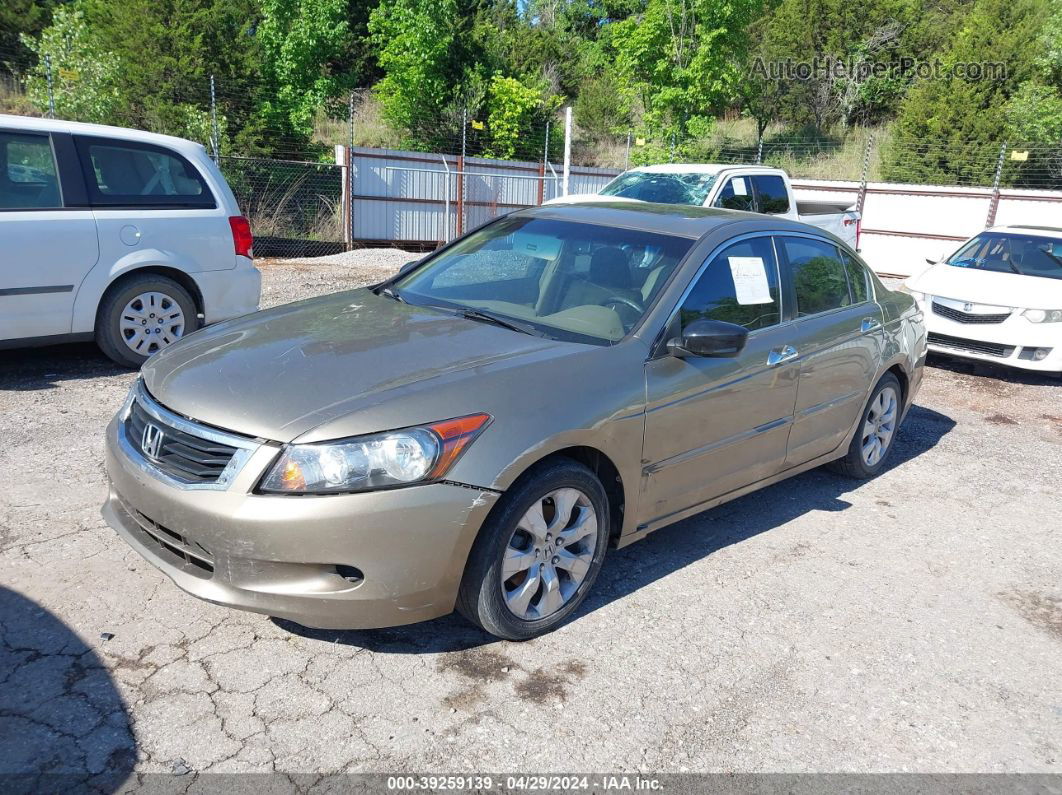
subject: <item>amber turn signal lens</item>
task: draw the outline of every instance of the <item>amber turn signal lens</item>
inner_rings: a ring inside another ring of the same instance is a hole
[[[439,422],[425,426],[437,434],[442,443],[441,451],[435,464],[428,476],[431,479],[436,479],[444,475],[464,450],[486,427],[492,419],[490,415],[481,413]]]

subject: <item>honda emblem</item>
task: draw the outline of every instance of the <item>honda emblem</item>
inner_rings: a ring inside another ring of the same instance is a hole
[[[161,451],[164,437],[162,429],[152,423],[147,423],[144,428],[141,441],[141,450],[150,460],[157,461]]]
[[[971,303],[965,303],[963,308],[965,312],[970,312],[973,308],[973,304]]]

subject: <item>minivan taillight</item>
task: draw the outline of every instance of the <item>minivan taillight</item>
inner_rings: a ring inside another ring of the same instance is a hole
[[[242,216],[229,217],[229,221],[232,232],[233,242],[236,255],[252,258],[253,238],[249,222],[247,218]]]

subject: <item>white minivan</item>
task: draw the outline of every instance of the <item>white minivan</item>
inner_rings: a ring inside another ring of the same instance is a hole
[[[219,169],[199,144],[183,139],[120,128],[0,114],[0,348],[94,339],[106,355],[122,365],[137,367],[152,354],[203,325],[257,310],[262,277],[253,264],[251,231]]]

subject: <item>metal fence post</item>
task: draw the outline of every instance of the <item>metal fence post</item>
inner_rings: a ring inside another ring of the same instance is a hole
[[[632,130],[628,129],[626,141],[625,156],[624,172],[629,169],[629,163],[631,146],[632,138]]]
[[[462,112],[461,151],[458,161],[457,174],[457,207],[456,234],[459,238],[463,233],[464,219],[464,207],[465,189],[464,182],[465,160],[467,145],[467,129],[468,123],[466,106]]]
[[[1004,163],[1007,146],[1007,142],[1004,142],[1001,146],[995,171],[990,205],[985,227],[986,228],[992,227],[995,223],[996,216],[1000,197],[1000,187],[1002,170]]]
[[[758,141],[757,155],[756,160],[756,164],[758,165],[762,164],[763,160],[763,138],[760,134]]]
[[[861,179],[857,202],[857,209],[862,217],[866,194],[870,159],[874,137],[870,135],[866,143],[862,168]]]
[[[219,163],[219,133],[216,106],[215,76],[211,73],[210,80],[210,93],[211,115],[211,141],[213,153],[213,158],[216,164]]]
[[[569,195],[569,184],[570,178],[571,156],[572,122],[572,109],[570,105],[565,108],[565,129],[564,154],[562,184],[562,195],[565,196]]]
[[[49,118],[55,118],[55,108],[54,89],[52,63],[50,55],[46,55],[45,57],[47,84],[49,103]]]
[[[349,99],[348,118],[349,136],[347,150],[347,172],[346,191],[348,199],[346,221],[347,228],[345,237],[349,248],[353,249],[354,233],[353,227],[354,217],[353,205],[354,197],[354,152],[355,128],[354,123],[355,93],[351,92]]]
[[[548,161],[550,124],[548,118],[545,123],[545,138],[543,158],[539,166],[539,171],[540,179],[538,187],[538,204],[541,205],[544,200],[546,165]]]

